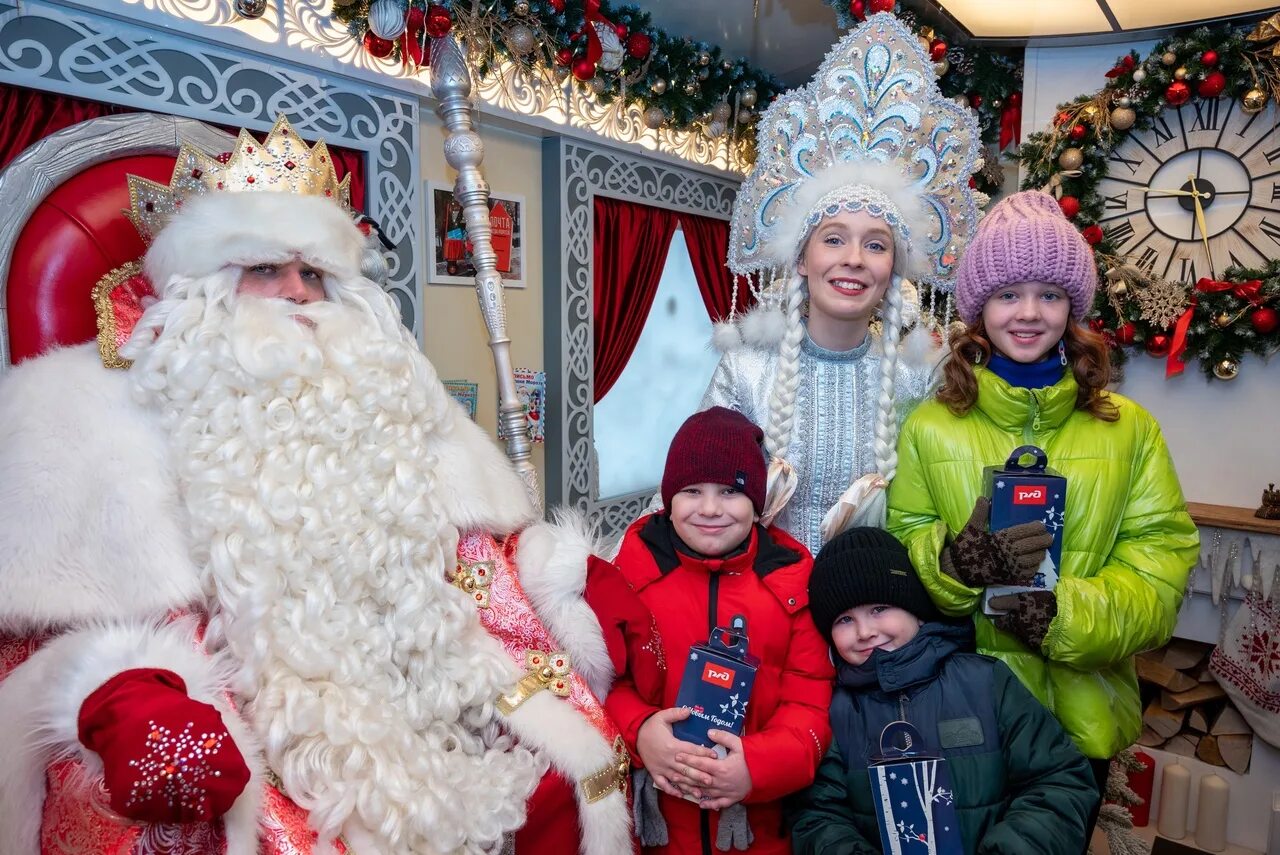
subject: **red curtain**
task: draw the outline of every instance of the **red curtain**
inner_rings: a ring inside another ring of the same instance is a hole
[[[733,300],[733,276],[726,263],[729,238],[729,221],[682,213],[679,218],[699,289],[709,316],[713,322],[728,318]],[[740,313],[746,309],[751,299],[751,292],[745,277],[739,277],[739,285],[735,310]]]
[[[4,84],[0,84],[0,170],[34,142],[76,123],[111,114],[138,112],[131,108]],[[329,146],[338,177],[351,173],[351,202],[356,209],[363,209],[365,202],[365,156],[363,152],[334,146]],[[238,129],[221,126],[223,130],[236,135]],[[265,135],[258,132],[257,137],[261,140]]]
[[[676,212],[649,206],[596,196],[594,202],[594,402],[602,400],[621,374],[636,346],[654,299],[678,219]]]

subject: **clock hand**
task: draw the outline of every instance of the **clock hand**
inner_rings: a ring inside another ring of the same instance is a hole
[[[1210,269],[1211,276],[1216,279],[1216,273],[1209,244],[1203,209],[1200,201],[1202,197],[1208,198],[1208,194],[1202,194],[1196,188],[1196,181],[1195,176],[1190,176],[1195,213],[1196,223],[1200,231]]]

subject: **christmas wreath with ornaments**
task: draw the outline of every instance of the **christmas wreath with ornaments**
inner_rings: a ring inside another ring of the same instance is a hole
[[[483,76],[511,66],[585,88],[602,105],[619,101],[637,108],[646,127],[700,131],[711,139],[730,138],[746,165],[755,161],[753,124],[760,113],[784,88],[774,76],[742,59],[725,58],[719,47],[656,28],[649,14],[634,6],[610,4],[609,0],[446,0],[437,4],[422,0],[334,0],[332,13],[371,56],[402,64],[413,73],[430,65],[429,40],[456,31],[476,72]],[[917,25],[910,13],[899,10],[897,0],[823,0],[836,11],[838,26],[848,29],[875,12],[897,13],[917,34],[932,59],[943,92],[977,110],[985,140],[1004,148],[1020,140],[1022,65],[1005,53],[969,51],[950,45],[930,27]],[[991,157],[976,181],[979,190],[994,191],[1004,180],[998,158]]]
[[[1103,228],[1106,207],[1098,185],[1108,174],[1108,159],[1133,131],[1150,129],[1164,109],[1225,97],[1234,99],[1245,114],[1257,114],[1280,95],[1280,16],[1276,14],[1251,29],[1227,26],[1198,28],[1161,41],[1145,58],[1131,51],[1105,73],[1107,82],[1101,90],[1059,106],[1051,127],[1028,137],[1016,155],[1027,171],[1022,187],[1047,189],[1054,193],[1064,214],[1074,222],[1095,252],[1101,286],[1088,324],[1107,339],[1119,364],[1131,347],[1167,360],[1167,376],[1181,373],[1184,363],[1196,358],[1207,377],[1230,381],[1238,375],[1244,354],[1253,353],[1266,359],[1280,348],[1280,260],[1267,261],[1261,268],[1227,267],[1219,279],[1201,277],[1189,282],[1169,281],[1116,250],[1122,241],[1118,229]]]

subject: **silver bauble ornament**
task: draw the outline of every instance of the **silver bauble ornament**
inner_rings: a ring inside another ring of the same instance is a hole
[[[506,29],[505,42],[513,54],[523,57],[532,52],[536,46],[536,37],[531,28],[522,23],[518,23]]]
[[[698,54],[697,59],[698,65],[704,67],[709,65],[711,61],[711,55],[707,52],[703,51]]]
[[[962,107],[966,108],[970,106],[970,101],[968,96],[962,93],[956,96],[953,100]]]
[[[757,91],[753,88],[749,88],[742,91],[740,99],[741,106],[748,108],[752,108],[756,105],[758,97]]]
[[[740,109],[737,116],[738,123],[743,124],[749,123],[754,117],[754,112],[749,109]]]
[[[936,76],[940,77],[946,74],[950,68],[949,60],[945,58],[933,63],[933,68]]]
[[[1109,116],[1109,120],[1112,127],[1118,130],[1127,130],[1135,124],[1136,120],[1136,112],[1128,106],[1121,106],[1112,110]]]
[[[711,114],[713,119],[722,122],[729,120],[732,113],[731,107],[726,102],[719,102],[713,109]]]
[[[699,92],[700,87],[697,80],[690,80],[684,86],[683,90],[686,95],[691,97],[695,95]]]
[[[250,19],[256,19],[261,17],[265,13],[267,4],[266,0],[235,0],[234,6],[234,10],[236,14],[243,18]]]
[[[1118,107],[1125,108],[1131,107],[1132,103],[1132,99],[1126,96],[1122,96],[1116,99],[1116,103]]]
[[[727,128],[724,121],[714,120],[707,125],[707,135],[714,139],[718,138],[724,134]]]
[[[1146,78],[1147,74],[1143,68],[1136,68],[1133,73],[1133,79],[1135,83],[1142,83]]]
[[[604,79],[598,76],[591,79],[589,83],[589,87],[593,93],[598,95],[603,93],[606,89],[607,85]]]
[[[667,81],[662,78],[657,78],[650,86],[652,92],[656,95],[661,95],[665,93],[668,87]]]
[[[666,117],[664,111],[659,107],[654,106],[646,109],[642,116],[642,120],[646,127],[653,129],[658,129],[665,123]]]
[[[998,98],[994,98],[991,103],[993,109],[998,110],[1002,108],[1003,104],[1003,100]]]
[[[524,0],[517,0],[513,7],[514,12],[518,15],[524,16],[528,14],[530,10],[529,3]]]
[[[726,59],[722,61],[722,69],[727,72],[732,71],[735,63],[731,60]]]
[[[397,38],[405,31],[407,24],[405,7],[397,0],[374,0],[369,9],[368,20],[369,29],[377,37],[388,40],[393,40]]]
[[[571,73],[571,69],[563,66],[557,66],[554,71],[555,77],[558,83],[564,83],[569,77]]]

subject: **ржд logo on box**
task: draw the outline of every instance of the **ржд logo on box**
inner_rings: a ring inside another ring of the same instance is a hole
[[[1013,505],[1045,505],[1047,501],[1047,485],[1013,485]]]
[[[716,665],[708,662],[704,667],[702,677],[702,681],[726,688],[732,687],[734,679],[734,670]]]

